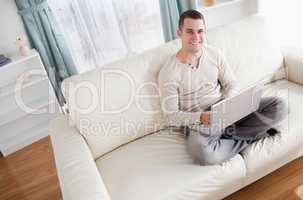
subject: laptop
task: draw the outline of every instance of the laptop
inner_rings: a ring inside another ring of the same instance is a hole
[[[241,119],[245,117],[258,109],[261,99],[262,93],[262,89],[263,83],[262,85],[258,84],[255,84],[241,91],[236,95],[222,100],[211,106],[211,113],[212,111],[210,126],[211,129],[217,132],[218,131],[224,130],[227,126],[231,125]]]

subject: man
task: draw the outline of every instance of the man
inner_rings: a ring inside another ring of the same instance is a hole
[[[240,120],[233,125],[228,127],[223,132],[214,132],[207,127],[211,122],[211,114],[209,107],[222,99],[237,93],[237,81],[233,74],[224,57],[217,49],[206,44],[206,30],[204,18],[202,14],[195,10],[189,10],[181,14],[177,34],[180,38],[182,43],[182,48],[174,55],[170,57],[159,73],[159,85],[163,111],[169,127],[177,127],[186,132],[187,137],[187,148],[192,157],[202,165],[207,165],[218,164],[229,159],[241,151],[254,141],[267,136],[274,135],[279,132],[273,126],[284,118],[288,112],[284,102],[280,99],[272,97],[262,99],[257,111]]]

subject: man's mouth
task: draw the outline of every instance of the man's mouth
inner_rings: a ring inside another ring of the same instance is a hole
[[[201,45],[202,43],[203,42],[198,42],[196,43],[190,43],[190,45],[195,46]]]

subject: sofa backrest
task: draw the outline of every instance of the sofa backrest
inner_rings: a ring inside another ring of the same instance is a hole
[[[231,24],[215,28],[207,32],[207,37],[208,43],[221,49],[227,60],[234,72],[241,88],[244,88],[261,80],[265,81],[285,78],[285,72],[283,62],[283,56],[279,47],[279,44],[275,41],[265,17],[258,15],[252,15],[252,16]]]
[[[181,46],[179,40],[175,40],[159,47],[108,65],[103,68],[96,69],[67,79],[62,83],[62,89],[67,101],[71,122],[76,126],[87,142],[95,159],[114,149],[135,139],[158,130],[162,127],[164,122],[161,110],[159,95],[157,85],[157,77],[160,70],[167,58],[176,52]],[[267,34],[266,25],[262,17],[257,16],[253,16],[239,22],[207,31],[208,43],[221,49],[226,55],[228,61],[236,74],[241,85],[243,87],[264,77],[272,73],[280,67],[283,59],[279,49],[274,46]]]
[[[156,131],[162,127],[163,119],[160,104],[159,94],[157,86],[157,77],[161,67],[168,57],[180,48],[179,41],[175,40],[158,48],[147,51],[142,54],[133,56],[108,65],[103,68],[96,69],[64,80],[62,88],[69,109],[70,121],[75,125],[86,140],[92,151],[94,158],[97,158],[121,145],[137,138]]]

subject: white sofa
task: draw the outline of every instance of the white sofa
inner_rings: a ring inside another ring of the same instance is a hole
[[[267,80],[263,95],[277,95],[286,98],[291,111],[287,118],[277,127],[282,131],[278,135],[264,139],[254,143],[239,154],[222,164],[213,166],[200,166],[194,163],[186,151],[184,136],[177,133],[173,134],[163,129],[163,119],[157,87],[157,74],[168,56],[176,52],[180,47],[180,41],[176,40],[155,49],[122,60],[109,65],[101,69],[96,69],[80,75],[74,76],[64,81],[62,88],[70,111],[69,115],[56,118],[51,124],[51,139],[54,151],[56,166],[64,200],[93,200],[108,199],[117,200],[200,199],[221,199],[251,183],[293,160],[303,155],[303,103],[303,53],[299,50],[289,50],[282,53],[276,43],[273,42],[265,20],[262,16],[255,15],[232,24],[208,30],[208,43],[221,49],[232,67],[242,87],[260,80]]]

